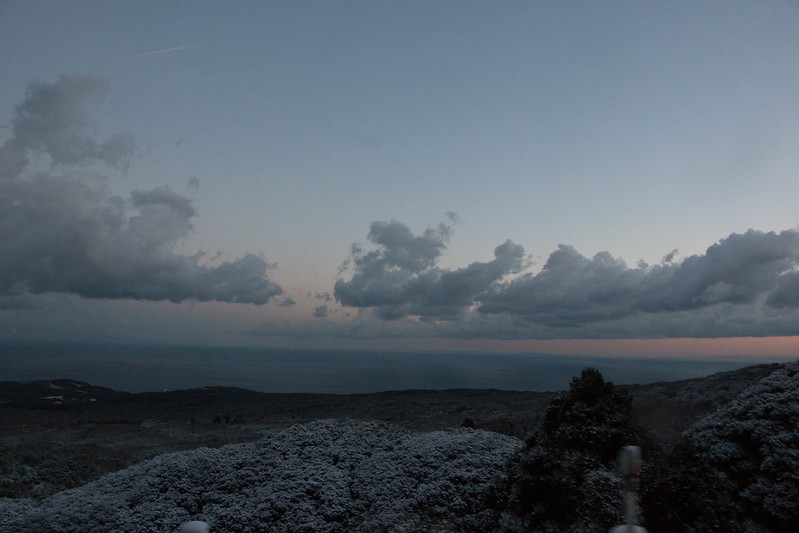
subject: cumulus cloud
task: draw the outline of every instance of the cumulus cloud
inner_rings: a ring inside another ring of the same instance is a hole
[[[128,199],[110,194],[106,178],[91,167],[98,164],[125,169],[135,146],[130,134],[115,135],[105,142],[97,142],[84,132],[90,124],[87,105],[101,102],[108,88],[103,80],[91,77],[62,77],[53,84],[36,82],[29,85],[25,99],[17,108],[13,122],[13,135],[0,149],[0,295],[42,294],[50,292],[71,293],[90,298],[128,298],[179,302],[187,299],[263,304],[283,290],[265,276],[270,266],[262,257],[250,254],[212,268],[201,264],[203,253],[187,256],[177,253],[178,243],[193,231],[192,220],[197,214],[192,200],[166,187],[131,192]],[[49,171],[28,172],[31,154],[49,159]],[[196,188],[199,181],[192,179],[189,188]]]
[[[677,250],[668,253],[660,264],[651,266],[641,262],[632,267],[605,251],[588,258],[569,245],[562,245],[550,255],[540,272],[509,276],[528,267],[522,247],[509,241],[495,249],[495,260],[448,271],[434,266],[452,230],[446,226],[415,237],[405,225],[395,221],[373,223],[368,239],[378,247],[368,252],[354,244],[349,261],[355,267],[350,281],[338,279],[334,296],[344,305],[372,311],[375,318],[395,321],[391,328],[378,328],[383,335],[500,338],[627,338],[797,335],[799,319],[799,231],[791,229],[776,233],[751,230],[741,234],[732,234],[709,247],[705,253],[676,260]],[[359,336],[366,330],[364,318],[347,330],[339,328],[338,335]]]
[[[86,104],[99,103],[104,99],[108,90],[108,83],[101,78],[81,76],[61,76],[55,84],[33,82],[29,84],[24,101],[18,106],[12,124],[13,136],[0,147],[0,175],[7,177],[19,176],[28,164],[30,153],[35,152],[48,155],[52,163],[58,165],[87,165],[100,161],[110,166],[125,169],[136,147],[130,133],[119,133],[100,143],[84,132],[91,123]]]
[[[315,308],[313,316],[316,318],[322,318],[327,317],[328,313],[328,307],[326,303],[322,305]]]
[[[626,317],[641,313],[656,314],[692,311],[723,305],[753,305],[763,300],[769,305],[797,306],[799,293],[792,292],[795,270],[799,262],[799,232],[792,229],[777,233],[765,233],[751,230],[743,234],[733,234],[708,248],[705,254],[691,256],[678,263],[664,263],[651,267],[643,264],[631,269],[605,251],[588,259],[569,246],[562,245],[552,253],[540,274],[528,274],[508,283],[494,286],[490,292],[480,297],[480,313],[506,313],[522,317],[534,323],[556,326],[575,326]]]
[[[354,273],[349,281],[339,279],[335,285],[335,298],[345,306],[373,308],[378,316],[384,319],[397,319],[411,315],[420,316],[427,319],[453,320],[460,317],[485,290],[508,274],[520,271],[525,265],[525,249],[509,240],[495,249],[495,260],[483,263],[476,262],[459,270],[445,270],[434,266],[452,234],[451,227],[442,223],[435,229],[429,228],[418,237],[405,225],[397,221],[372,223],[368,238],[378,248],[367,252],[359,245],[353,245],[348,263],[354,264]]]

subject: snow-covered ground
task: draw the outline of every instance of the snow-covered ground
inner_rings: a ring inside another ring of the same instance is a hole
[[[176,531],[183,521],[206,520],[214,533],[226,531],[353,531],[484,530],[495,519],[489,506],[494,487],[505,479],[507,459],[523,445],[519,439],[485,431],[465,428],[423,433],[412,432],[381,422],[326,420],[291,427],[257,442],[165,454],[104,477],[79,488],[61,492],[38,503],[31,500],[0,499],[0,531]]]

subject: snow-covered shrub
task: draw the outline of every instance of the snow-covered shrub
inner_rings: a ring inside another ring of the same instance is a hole
[[[493,529],[496,516],[490,501],[496,484],[504,484],[506,462],[522,446],[518,439],[475,429],[461,429],[418,434],[382,423],[329,420],[295,426],[257,442],[166,454],[105,477],[82,487],[59,493],[37,504],[31,500],[0,500],[0,531],[176,531],[186,520],[206,520],[214,533],[229,531],[293,531],[302,532],[368,531],[483,531]]]
[[[746,529],[764,526],[774,531],[795,531],[799,521],[799,361],[785,365],[743,393],[729,404],[695,424],[685,435],[687,444],[705,457],[710,467],[724,479],[741,521],[754,520]]]

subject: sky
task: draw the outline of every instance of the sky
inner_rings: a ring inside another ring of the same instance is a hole
[[[792,2],[374,2],[147,2],[0,0],[0,340],[152,342],[279,347],[448,351],[461,350],[634,355],[795,354],[799,351],[799,52],[799,5]]]

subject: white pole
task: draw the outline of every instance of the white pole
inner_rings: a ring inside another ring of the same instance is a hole
[[[645,529],[636,525],[637,503],[637,495],[641,465],[641,449],[637,446],[625,446],[620,450],[619,457],[619,461],[620,469],[624,479],[625,499],[624,506],[625,524],[617,526],[611,529],[611,533],[646,533]]]

